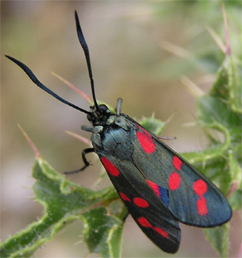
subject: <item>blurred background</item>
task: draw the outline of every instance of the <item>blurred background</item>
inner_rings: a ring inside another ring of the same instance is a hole
[[[180,78],[186,76],[193,81],[205,92],[209,90],[224,56],[207,30],[208,25],[224,40],[223,16],[220,1],[190,1],[140,2],[52,1],[3,1],[1,5],[1,106],[1,236],[2,240],[24,228],[42,215],[43,207],[34,201],[31,187],[34,181],[31,177],[31,170],[34,160],[33,152],[18,128],[17,124],[21,125],[36,145],[42,156],[59,172],[74,170],[82,166],[81,151],[88,146],[64,133],[68,130],[90,138],[90,134],[81,130],[80,125],[89,125],[85,115],[59,102],[35,86],[17,66],[5,58],[4,53],[12,56],[27,64],[41,81],[61,96],[80,107],[88,109],[89,105],[79,96],[52,75],[52,71],[60,75],[90,96],[91,92],[85,59],[77,38],[74,20],[74,10],[78,11],[80,20],[90,51],[97,98],[115,107],[118,96],[124,99],[122,112],[136,119],[140,119],[144,116],[149,117],[154,113],[156,118],[166,121],[174,114],[162,135],[178,139],[166,142],[178,152],[196,151],[205,148],[207,144],[206,136],[201,128],[183,126],[196,120],[195,99],[182,85]],[[85,243],[81,243],[82,222],[74,222],[61,231],[54,240],[45,245],[35,253],[37,257],[86,257],[88,253]],[[132,218],[128,218],[124,228],[123,243],[123,257],[169,257],[170,255],[159,250],[140,230]],[[216,253],[205,238],[202,229],[181,225],[182,235],[180,251],[172,257],[217,257]],[[238,37],[241,13],[241,1],[224,1],[227,13],[232,51],[238,48]],[[101,169],[98,161],[95,166],[82,173],[68,177],[73,181],[96,190],[111,184],[106,176],[100,184],[96,185]],[[235,212],[231,221],[230,238],[230,257],[235,257],[238,251],[241,235],[241,222],[239,213]],[[89,157],[94,161],[94,155]],[[92,254],[88,257],[97,257]]]

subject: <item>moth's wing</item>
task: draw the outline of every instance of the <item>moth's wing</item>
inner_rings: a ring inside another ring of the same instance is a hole
[[[180,237],[181,234],[177,219],[175,218],[150,187],[145,179],[140,172],[134,165],[133,163],[127,160],[118,160],[111,155],[109,156],[100,156],[100,159],[106,169],[111,180],[121,198],[124,202],[129,212],[142,230],[153,243],[166,252],[174,253],[179,249]]]
[[[165,144],[159,140],[156,136],[152,135],[136,123],[136,128],[132,131],[130,139],[131,139],[133,146],[132,160],[134,164],[143,175],[150,183],[150,185],[157,193],[164,204],[178,220],[186,224],[202,227],[211,227],[220,225],[228,221],[232,214],[231,208],[226,199],[217,187],[208,179],[172,150]]]

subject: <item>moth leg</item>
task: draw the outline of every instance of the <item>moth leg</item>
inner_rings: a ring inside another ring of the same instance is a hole
[[[158,137],[159,139],[166,140],[174,140],[177,138],[175,136],[171,137],[159,136]]]
[[[73,171],[65,172],[63,173],[66,174],[73,174],[78,173],[82,171],[90,165],[91,164],[87,161],[86,156],[86,154],[93,152],[94,152],[94,148],[86,148],[88,149],[84,149],[82,152],[82,159],[85,165],[81,168]]]

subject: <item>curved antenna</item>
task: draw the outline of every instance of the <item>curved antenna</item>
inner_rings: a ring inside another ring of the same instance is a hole
[[[85,56],[88,69],[89,76],[90,80],[92,93],[94,104],[97,110],[99,110],[99,107],[96,98],[95,93],[94,82],[92,72],[90,57],[89,52],[88,46],[85,40],[80,24],[77,12],[76,10],[75,13],[76,28],[79,41],[83,49]]]
[[[12,61],[20,67],[28,76],[32,81],[35,84],[40,88],[45,91],[49,94],[53,96],[53,97],[67,105],[71,106],[71,107],[80,111],[87,114],[92,114],[92,113],[81,108],[69,102],[58,95],[48,88],[43,84],[39,81],[32,71],[24,64],[16,59],[7,55],[5,56]]]

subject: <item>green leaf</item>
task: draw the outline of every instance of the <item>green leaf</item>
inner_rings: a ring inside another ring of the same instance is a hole
[[[103,257],[120,257],[120,253],[122,226],[122,220],[126,215],[124,205],[119,201],[119,211],[115,215],[107,214],[107,206],[119,199],[117,192],[111,187],[98,191],[94,191],[75,184],[65,179],[65,177],[58,173],[41,158],[37,159],[33,168],[33,176],[36,180],[33,187],[36,201],[42,204],[45,207],[43,216],[37,221],[31,224],[25,229],[15,235],[10,237],[1,243],[0,248],[2,257],[27,257],[31,256],[33,252],[43,244],[51,240],[62,227],[68,222],[75,220],[83,220],[85,231],[85,239],[91,252],[101,252]],[[94,248],[90,243],[90,236],[87,232],[87,227],[91,233],[97,232],[94,243],[99,243],[99,248]],[[112,236],[117,240],[113,241]]]
[[[123,224],[121,220],[115,217],[110,217],[107,213],[107,209],[104,207],[98,207],[86,212],[83,216],[85,222],[84,239],[88,246],[89,252],[97,253],[101,253],[103,257],[120,257],[121,253],[121,239]]]
[[[210,91],[210,95],[221,99],[226,100],[229,105],[234,112],[242,113],[242,105],[241,86],[241,82],[239,79],[238,72],[236,66],[235,66],[232,58],[230,55],[226,55],[223,63],[220,69],[219,68],[217,79],[213,85]]]
[[[228,198],[229,203],[230,203],[233,210],[237,210],[241,209],[242,205],[242,191],[240,187],[239,189],[231,193]]]
[[[145,128],[145,129],[152,133],[156,135],[160,135],[164,129],[166,124],[166,123],[157,119],[152,116],[153,117],[145,118],[141,118],[143,119],[138,122]]]
[[[206,236],[218,252],[220,255],[220,257],[227,257],[228,251],[228,246],[227,242],[229,229],[229,225],[228,223],[219,227],[204,229]]]

